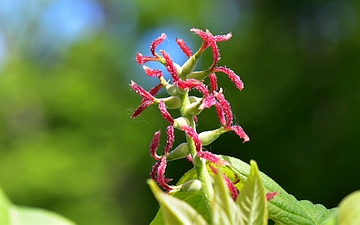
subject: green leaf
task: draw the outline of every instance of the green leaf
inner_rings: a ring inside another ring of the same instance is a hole
[[[258,167],[255,161],[250,161],[251,167],[250,173],[244,185],[236,202],[240,207],[241,211],[243,214],[243,219],[246,224],[259,224],[257,225],[263,224],[263,225],[267,224],[268,218],[267,203],[265,190],[263,186],[261,178]]]
[[[13,205],[10,201],[6,196],[0,187],[0,224],[3,225],[50,225],[48,224],[55,225],[74,225],[74,223],[67,219],[55,213],[42,209]]]
[[[0,187],[0,224],[5,225],[9,224],[10,222],[10,216],[9,209],[11,205],[11,204],[9,200],[6,196],[2,189]]]
[[[268,207],[269,217],[278,225],[284,224],[289,225],[293,224],[296,225],[300,224],[303,225],[312,225],[323,224],[327,222],[333,215],[337,213],[337,209],[326,209],[320,205],[315,205],[308,201],[304,202],[300,202],[293,196],[289,194],[279,185],[269,177],[263,173],[260,172],[263,184],[266,192],[279,192],[279,194],[273,199],[268,202]],[[240,180],[245,182],[250,173],[250,165],[238,159],[232,157],[226,156],[221,157],[232,165],[230,167],[234,173],[238,176]]]
[[[207,223],[205,219],[190,205],[184,201],[180,200],[173,196],[164,193],[156,184],[154,180],[147,180],[153,193],[160,204],[163,217],[165,224],[174,225],[189,225],[193,224],[206,225]]]
[[[214,186],[215,194],[212,206],[212,213],[213,217],[212,218],[213,224],[218,225],[240,225],[244,224],[242,218],[242,214],[239,207],[236,204],[230,195],[229,190],[222,176],[222,172],[219,168],[218,174],[214,178]]]
[[[339,225],[356,225],[360,224],[360,191],[355,191],[344,198],[339,205],[339,212],[338,217]]]
[[[74,225],[75,223],[57,214],[43,209],[35,208],[20,206],[12,206],[11,211],[11,225],[21,225],[25,224],[32,225],[32,224],[37,225]]]

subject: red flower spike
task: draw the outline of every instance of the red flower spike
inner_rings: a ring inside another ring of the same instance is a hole
[[[139,85],[137,84],[133,81],[132,80],[130,85],[133,90],[144,98],[144,100],[155,100],[155,97],[144,89]]]
[[[231,165],[228,162],[223,160],[218,156],[210,152],[206,151],[199,151],[197,154],[198,156],[202,158],[219,166]]]
[[[268,192],[270,193],[266,193],[266,197],[267,201],[269,201],[273,199],[273,198],[279,194],[279,192]]]
[[[184,53],[190,58],[192,55],[192,51],[181,38],[176,38],[176,41]]]
[[[215,96],[219,103],[226,117],[226,123],[225,125],[226,127],[231,125],[233,120],[233,117],[230,104],[229,103],[225,98],[222,92],[222,89],[220,89],[220,90]]]
[[[240,78],[235,72],[228,68],[224,67],[217,67],[212,70],[214,72],[222,72],[228,75],[228,76],[238,89],[241,90],[244,88],[244,84],[241,80]]]
[[[161,36],[156,39],[152,42],[150,46],[150,50],[152,54],[152,55],[157,57],[155,50],[157,46],[163,42],[166,38],[166,34],[164,33],[162,33]]]
[[[191,127],[189,126],[185,125],[180,128],[183,130],[192,140],[193,138],[194,144],[195,142],[196,151],[199,152],[202,150],[202,143],[196,131]]]
[[[146,74],[151,77],[159,77],[163,76],[163,74],[161,70],[157,69],[151,69],[150,67],[143,65],[143,68]]]
[[[137,53],[136,56],[136,60],[140,65],[151,61],[158,61],[158,58],[149,56],[144,56],[140,53]]]
[[[166,69],[168,70],[172,77],[174,81],[176,81],[180,80],[180,78],[178,74],[177,70],[170,56],[166,51],[162,50],[160,50],[161,53],[165,59],[166,65]]]
[[[239,137],[243,139],[243,143],[244,143],[250,140],[250,139],[247,134],[246,134],[241,126],[237,125],[234,125],[229,128],[236,133]],[[228,129],[227,127],[226,129]]]
[[[160,131],[156,131],[158,132],[155,132],[153,139],[150,145],[150,153],[152,157],[156,160],[160,160],[162,158],[156,154],[156,150],[158,149],[160,141],[160,136],[161,132]]]
[[[210,93],[213,93],[213,91],[217,91],[218,90],[217,79],[216,75],[213,73],[209,75],[210,81]]]
[[[172,124],[174,123],[174,120],[168,111],[167,112],[166,106],[163,100],[161,100],[159,104],[159,107],[161,115],[169,122]]]
[[[166,145],[164,150],[164,154],[167,155],[172,147],[174,142],[175,137],[174,134],[174,128],[173,124],[170,124],[167,128],[167,140]]]
[[[173,188],[166,183],[171,181],[171,179],[169,179],[165,178],[165,170],[167,165],[166,164],[166,158],[164,157],[162,157],[159,164],[157,171],[157,180],[158,184],[164,188],[167,192],[173,189]]]

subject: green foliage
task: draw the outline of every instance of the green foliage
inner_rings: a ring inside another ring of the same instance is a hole
[[[67,219],[55,213],[46,210],[35,208],[26,207],[13,205],[5,195],[0,187],[0,225],[20,225],[25,224],[48,225],[74,225],[74,223]]]
[[[307,224],[312,225],[329,224],[333,217],[337,215],[338,208],[328,209],[319,204],[314,204],[309,201],[299,201],[293,196],[289,194],[279,185],[265,174],[258,171],[255,163],[248,164],[238,159],[227,156],[223,156],[221,157],[231,163],[230,167],[223,169],[229,177],[236,175],[244,184],[243,188],[240,191],[240,195],[239,200],[242,211],[246,218],[253,219],[258,218],[261,222],[258,224],[265,224],[264,217],[266,217],[268,209],[269,218],[279,225],[284,224],[288,225]],[[192,204],[192,207],[199,212],[204,211],[205,204],[198,203],[200,195],[196,195],[196,201],[195,198],[195,194],[182,192],[180,196],[179,192],[173,195],[176,196],[181,200],[188,202],[197,202],[197,205]],[[280,193],[267,203],[267,209],[264,208],[264,204],[265,198],[257,198],[265,195],[261,194],[269,192],[276,192]],[[179,182],[183,182],[196,177],[196,174],[194,170],[190,170],[181,178]],[[153,225],[162,224],[162,213],[158,212],[152,223]],[[232,170],[233,175],[229,174]],[[244,220],[251,222],[251,220]],[[242,193],[244,190],[245,194]]]
[[[176,224],[200,224],[227,225],[256,224],[267,224],[267,205],[265,189],[263,185],[259,170],[255,161],[251,161],[251,171],[241,191],[241,193],[236,202],[231,197],[221,169],[220,168],[216,175],[212,173],[214,180],[214,187],[215,193],[210,210],[211,214],[209,218],[207,218],[207,223],[199,218],[199,216],[203,219],[201,212],[208,210],[204,204],[189,204],[189,202],[205,202],[202,198],[198,199],[199,195],[194,195],[194,193],[182,192],[182,195],[172,194],[174,195],[165,194],[158,188],[154,181],[149,181],[150,186],[155,196],[160,204],[160,210],[152,222],[151,225]],[[190,174],[192,170],[185,175],[186,179],[192,176]]]

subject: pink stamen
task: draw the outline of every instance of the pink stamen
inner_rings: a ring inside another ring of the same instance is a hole
[[[150,50],[152,54],[152,55],[157,57],[157,55],[155,51],[157,46],[163,42],[166,38],[166,34],[164,33],[162,33],[161,36],[156,39],[152,42],[150,46]]]
[[[183,130],[192,140],[193,138],[194,144],[195,142],[196,151],[199,152],[202,150],[202,143],[196,131],[191,127],[189,126],[185,125],[180,128]]]
[[[158,149],[160,141],[160,133],[161,135],[160,131],[156,131],[158,132],[155,132],[153,139],[150,145],[150,153],[152,157],[156,160],[160,160],[162,158],[156,154],[156,150]]]
[[[181,38],[177,38],[176,41],[184,53],[190,58],[192,55],[192,51]]]
[[[168,111],[167,112],[166,106],[163,100],[161,100],[159,104],[159,107],[161,115],[169,122],[172,124],[174,123],[174,120]]]

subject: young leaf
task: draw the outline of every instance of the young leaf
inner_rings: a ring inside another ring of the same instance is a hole
[[[20,225],[25,224],[48,225],[48,224],[55,225],[74,225],[74,223],[67,219],[55,213],[42,209],[28,207],[18,206],[13,205],[3,192],[0,187],[0,225]]]
[[[240,208],[236,204],[230,195],[229,190],[222,176],[222,172],[219,168],[218,174],[214,178],[214,184],[215,194],[213,203],[212,207],[213,225],[240,225],[244,224],[242,218]]]
[[[43,209],[35,208],[20,206],[13,206],[11,209],[11,223],[10,225],[33,224],[40,225],[76,225],[73,222],[57,214]]]
[[[300,202],[293,196],[289,194],[279,185],[269,177],[263,173],[260,172],[264,187],[266,192],[279,192],[279,194],[273,199],[268,202],[268,207],[269,217],[278,225],[284,224],[289,225],[307,224],[312,225],[322,224],[324,223],[335,214],[337,213],[337,209],[325,209],[319,205],[315,205],[309,202],[304,204]],[[223,159],[227,161],[232,165],[230,167],[242,182],[246,180],[250,173],[250,166],[246,163],[238,159],[232,157],[226,156],[222,156]]]
[[[161,205],[162,215],[164,220],[164,224],[169,225],[189,225],[194,224],[203,225],[207,225],[206,220],[192,207],[187,203],[172,196],[164,193],[156,184],[154,180],[147,180],[154,195],[160,204]]]
[[[357,191],[350,194],[343,199],[339,205],[339,212],[338,217],[339,225],[356,225],[360,224],[360,191]]]
[[[268,216],[266,194],[262,182],[258,167],[255,161],[251,160],[250,162],[251,166],[250,173],[244,185],[236,202],[240,207],[241,211],[243,214],[243,219],[246,224],[259,224],[257,225],[263,224],[263,225],[267,224]]]

